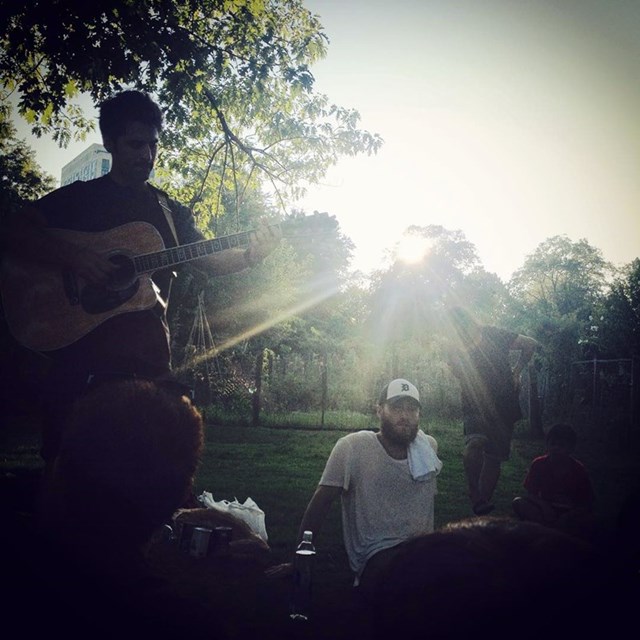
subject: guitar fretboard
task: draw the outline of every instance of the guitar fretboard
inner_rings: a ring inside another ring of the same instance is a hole
[[[240,233],[178,246],[152,253],[139,255],[134,258],[135,269],[138,274],[149,272],[198,259],[230,248],[245,247],[249,245],[251,231]]]

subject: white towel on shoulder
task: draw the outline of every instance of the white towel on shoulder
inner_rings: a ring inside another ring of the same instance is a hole
[[[443,464],[437,456],[437,441],[432,437],[419,430],[417,436],[410,444],[408,448],[408,461],[409,469],[413,479],[419,481],[425,481],[437,476],[442,468]]]

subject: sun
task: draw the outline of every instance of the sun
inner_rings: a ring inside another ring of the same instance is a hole
[[[411,233],[405,233],[397,243],[394,253],[397,260],[409,264],[415,264],[423,260],[430,251],[432,243],[431,239]]]

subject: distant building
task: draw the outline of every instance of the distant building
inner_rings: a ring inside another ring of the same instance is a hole
[[[100,144],[94,143],[75,158],[64,166],[61,171],[61,187],[78,180],[85,181],[100,177],[108,173],[111,167],[111,154]]]

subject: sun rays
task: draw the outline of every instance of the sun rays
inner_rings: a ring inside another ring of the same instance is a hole
[[[253,325],[235,335],[229,337],[214,347],[195,355],[175,370],[178,372],[190,370],[207,359],[212,358],[252,338],[289,319],[297,316],[323,302],[337,293],[338,289],[334,284],[321,287],[319,291],[311,292],[301,301],[291,305],[279,312],[270,314],[267,320]],[[259,307],[264,303],[268,303],[263,296],[235,311],[239,314],[250,313],[253,307]]]

